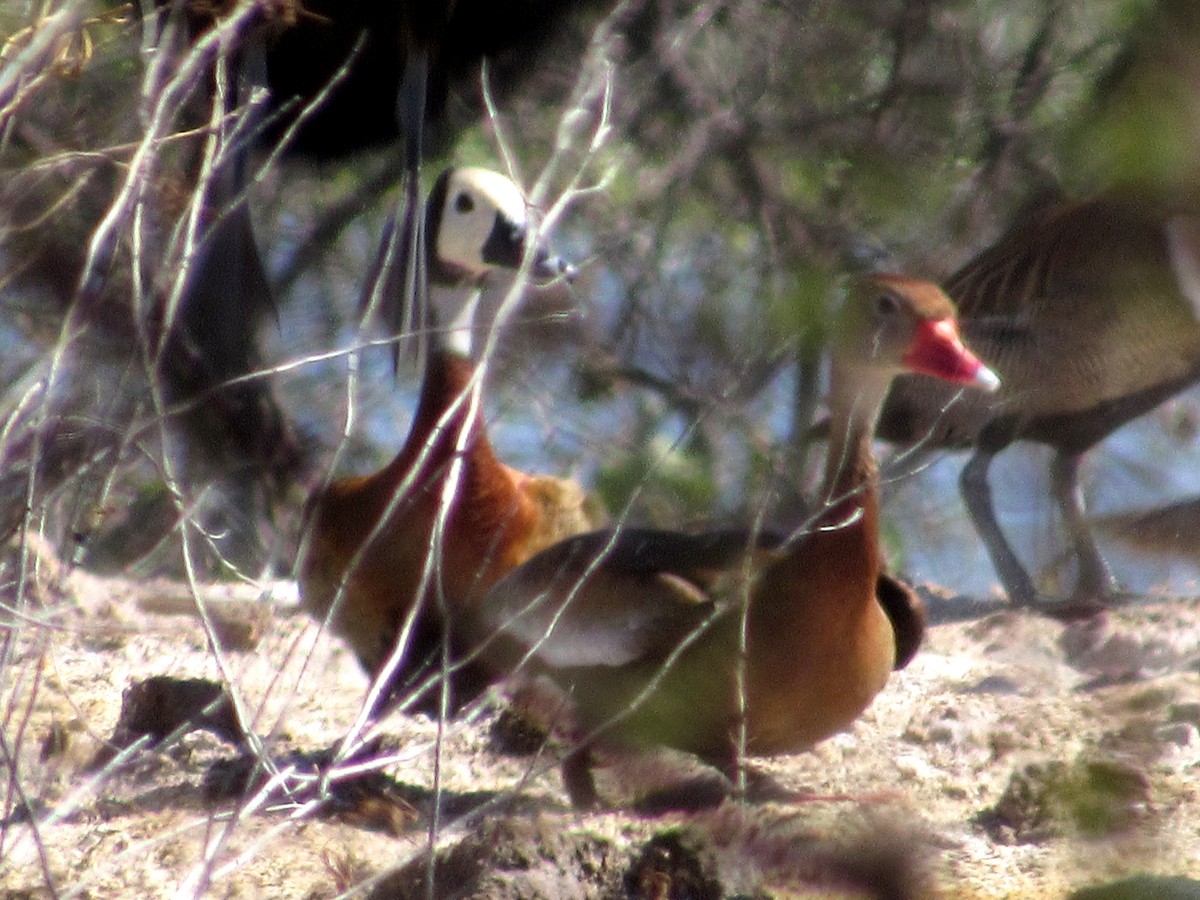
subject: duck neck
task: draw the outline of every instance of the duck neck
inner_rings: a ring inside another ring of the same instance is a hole
[[[476,409],[471,396],[471,381],[475,374],[475,364],[470,358],[441,346],[434,346],[428,356],[419,400],[407,444],[417,450],[432,440],[437,440],[439,447],[438,456],[449,456],[460,439],[460,433],[464,426],[471,430],[466,444],[472,447],[487,440],[479,424],[480,410]],[[446,415],[453,408],[453,414]]]
[[[427,318],[427,338],[430,356],[440,348],[470,361],[475,350],[474,345],[475,320],[482,296],[482,285],[466,281],[449,284],[429,284],[429,312]]]
[[[418,453],[431,438],[439,442],[437,457],[449,456],[460,439],[461,430],[466,425],[471,431],[465,446],[473,446],[481,440],[486,444],[486,436],[479,424],[479,409],[472,415],[473,399],[469,394],[476,367],[472,357],[473,325],[481,294],[475,285],[461,284],[430,284],[426,339],[428,343],[420,396],[406,448]],[[445,417],[450,408],[455,408],[454,414]]]
[[[815,519],[806,522],[798,540],[771,576],[779,580],[771,582],[772,589],[756,591],[751,606],[751,637],[760,648],[769,646],[782,657],[794,657],[796,634],[810,634],[814,628],[855,641],[864,616],[875,617],[880,611],[875,598],[875,587],[881,563],[878,536],[877,472],[871,451],[871,431],[883,397],[873,371],[861,371],[836,363],[831,377],[830,432],[825,478],[819,495],[820,511]]]
[[[889,375],[865,367],[857,368],[835,362],[831,375],[830,417],[831,427],[822,498],[826,509],[822,516],[823,523],[844,522],[857,510],[863,510],[864,524],[874,530],[878,503],[878,473],[871,446],[872,435],[891,379]]]
[[[464,302],[462,295],[463,287],[447,288],[431,286],[431,310],[428,317],[429,345],[418,404],[406,443],[391,465],[394,474],[402,478],[407,476],[420,459],[422,469],[428,472],[443,471],[446,464],[460,446],[466,450],[468,466],[486,465],[495,459],[482,422],[482,411],[472,395],[472,380],[476,375],[476,364],[470,355],[473,321],[479,298],[477,289]],[[457,292],[458,303],[443,303],[441,295]],[[439,310],[453,310],[443,327]]]

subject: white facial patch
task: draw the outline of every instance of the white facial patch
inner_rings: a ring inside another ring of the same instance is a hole
[[[528,221],[527,206],[523,194],[512,180],[495,171],[479,168],[462,168],[454,171],[449,181],[438,234],[435,236],[437,256],[446,262],[477,275],[485,275],[492,267],[483,260],[484,248],[499,216],[509,223],[523,229]]]

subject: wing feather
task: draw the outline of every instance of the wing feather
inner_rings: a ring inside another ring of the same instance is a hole
[[[635,661],[666,657],[678,643],[719,616],[733,584],[743,583],[746,572],[752,575],[771,559],[784,538],[771,532],[740,530],[716,531],[693,535],[655,529],[623,529],[588,533],[567,539],[537,554],[497,583],[483,604],[482,622],[512,664],[515,657],[529,657],[539,665],[552,668],[626,665]]]

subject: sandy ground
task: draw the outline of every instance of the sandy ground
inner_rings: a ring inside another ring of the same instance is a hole
[[[496,752],[492,709],[441,732],[442,803],[435,822],[431,796],[439,728],[426,717],[393,716],[383,731],[399,750],[390,774],[401,799],[377,815],[347,808],[324,816],[281,794],[212,799],[213,766],[235,756],[229,743],[196,730],[103,767],[97,755],[114,733],[127,687],[157,675],[230,680],[275,759],[328,746],[352,725],[367,684],[351,658],[295,608],[294,585],[202,589],[229,649],[214,655],[185,586],[63,574],[48,563],[26,620],[13,629],[9,661],[1,677],[6,764],[0,843],[0,897],[325,897],[339,896],[604,897],[838,896],[1059,897],[1087,885],[1138,874],[1200,877],[1200,598],[1149,598],[1087,623],[1066,625],[964,598],[932,597],[935,625],[915,662],[892,681],[854,728],[805,754],[760,765],[786,786],[839,797],[792,804],[728,802],[711,811],[650,816],[628,811],[579,814],[570,809],[550,761]],[[638,775],[608,770],[607,784],[628,787]],[[437,869],[428,867],[430,839],[436,839]]]

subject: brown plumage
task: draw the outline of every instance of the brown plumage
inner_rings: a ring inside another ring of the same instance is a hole
[[[542,552],[498,582],[471,624],[496,670],[549,675],[569,696],[582,744],[564,765],[564,780],[577,806],[596,802],[589,754],[593,739],[610,748],[666,746],[688,751],[731,774],[738,758],[739,703],[738,670],[742,602],[747,602],[744,713],[747,753],[765,755],[801,751],[851,723],[884,685],[893,667],[911,657],[921,629],[911,592],[882,575],[878,539],[877,473],[869,445],[876,415],[891,378],[900,371],[919,371],[966,384],[994,387],[994,377],[958,342],[951,303],[935,285],[896,276],[874,276],[854,291],[837,323],[831,383],[833,428],[819,517],[791,538],[743,529],[695,535],[632,528],[579,535]]]
[[[991,459],[1016,439],[1043,443],[1056,451],[1051,466],[1052,488],[1080,567],[1071,603],[1045,606],[1066,612],[1091,608],[1110,597],[1113,581],[1085,519],[1076,473],[1082,454],[1112,432],[1200,378],[1200,217],[1186,212],[1166,213],[1128,196],[1112,195],[1052,208],[1023,221],[948,280],[946,290],[958,305],[964,338],[998,372],[1003,386],[995,395],[963,394],[929,380],[897,378],[883,408],[877,434],[886,440],[929,447],[975,448],[959,482],[967,508],[1013,604],[1042,605],[1036,587],[998,527],[987,477]]]
[[[430,271],[443,288],[445,332],[432,339],[417,410],[405,444],[392,462],[375,474],[336,481],[309,500],[300,582],[302,602],[315,617],[329,620],[334,632],[346,639],[369,674],[378,675],[400,641],[396,668],[389,679],[387,695],[395,697],[441,671],[444,644],[459,667],[450,680],[450,708],[471,699],[489,683],[475,665],[461,658],[466,649],[446,623],[473,606],[501,575],[553,541],[599,524],[582,489],[575,482],[517,471],[497,460],[472,395],[476,368],[468,354],[477,283],[494,266],[517,267],[527,235],[523,201],[515,185],[496,173],[468,168],[445,172],[430,196],[427,227],[432,236]],[[545,276],[561,273],[566,268],[538,248],[534,269]],[[413,699],[415,709],[439,710],[440,692],[435,684]]]

